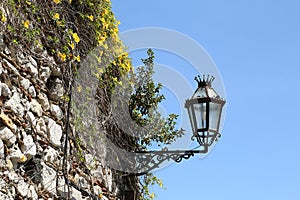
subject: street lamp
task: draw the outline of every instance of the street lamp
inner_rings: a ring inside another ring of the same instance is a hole
[[[215,143],[221,135],[219,132],[220,123],[222,115],[222,110],[226,102],[225,100],[221,98],[213,88],[211,83],[216,79],[212,76],[207,76],[203,75],[202,77],[198,76],[194,79],[198,82],[198,86],[191,99],[187,99],[185,103],[185,108],[187,108],[190,121],[193,133],[192,139],[196,139],[199,144],[197,148],[186,150],[168,150],[166,147],[159,151],[155,150],[147,151],[139,151],[129,152],[125,150],[123,151],[119,151],[120,155],[129,155],[128,160],[122,167],[125,167],[123,171],[124,175],[135,176],[145,175],[152,170],[158,168],[163,162],[171,160],[176,162],[180,162],[184,159],[188,159],[196,154],[203,154],[208,153],[209,147]],[[75,188],[83,194],[93,197],[93,199],[97,199],[97,197],[87,191],[86,191],[68,179],[67,164],[67,157],[69,137],[68,135],[70,123],[72,91],[72,85],[70,81],[68,98],[69,96],[65,128],[65,139],[63,163],[63,174],[66,184]],[[124,199],[135,199],[134,190],[129,190],[124,192]],[[129,170],[133,170],[132,165],[136,172],[132,173]],[[134,154],[133,159],[131,159],[132,152]],[[115,158],[112,162],[116,163]],[[129,171],[125,168],[128,167]],[[76,98],[82,97],[80,96]]]
[[[187,108],[191,125],[193,132],[192,139],[196,138],[200,149],[186,150],[169,150],[165,148],[159,151],[137,151],[138,155],[136,161],[140,168],[144,172],[132,174],[136,176],[143,175],[154,169],[159,167],[163,162],[167,161],[172,160],[176,162],[180,162],[184,159],[188,159],[195,154],[203,154],[208,153],[209,147],[216,142],[217,142],[221,135],[219,132],[220,123],[222,115],[222,110],[226,102],[225,100],[221,98],[213,88],[211,83],[216,79],[212,76],[207,76],[203,75],[202,77],[198,76],[194,78],[198,82],[198,86],[191,99],[187,99],[185,103],[185,108]]]
[[[186,100],[185,104],[185,108],[187,108],[191,125],[193,132],[193,137],[197,139],[199,145],[204,147],[204,153],[208,152],[208,147],[212,145],[221,135],[219,132],[220,121],[223,107],[226,101],[220,97],[212,87],[212,82],[216,79],[212,76],[207,76],[203,75],[203,77],[195,77],[195,79],[198,83],[198,87],[191,99]]]

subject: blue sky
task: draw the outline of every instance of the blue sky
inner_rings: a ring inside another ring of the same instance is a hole
[[[264,200],[268,199],[277,200],[300,200],[300,146],[300,132],[297,127],[300,122],[300,107],[299,103],[300,95],[299,85],[300,65],[299,57],[300,51],[300,2],[296,0],[281,1],[277,0],[227,1],[215,0],[211,1],[193,0],[188,1],[160,0],[144,1],[138,0],[120,1],[112,0],[113,10],[116,16],[121,21],[120,32],[135,28],[150,27],[159,27],[172,29],[184,33],[195,40],[204,47],[217,65],[225,85],[227,102],[225,123],[222,132],[222,138],[210,154],[205,159],[193,158],[179,164],[174,164],[157,172],[158,177],[162,178],[167,190],[155,189],[157,200],[172,200],[190,199],[221,200],[225,199],[236,200]]]

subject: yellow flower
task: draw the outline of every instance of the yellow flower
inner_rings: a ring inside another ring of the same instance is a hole
[[[123,64],[122,62],[121,67],[125,72],[129,72],[131,68],[129,64],[130,63],[125,63]]]
[[[93,74],[97,79],[101,79],[100,78],[101,75],[98,73],[93,73]]]
[[[63,61],[67,60],[66,59],[66,54],[64,53],[58,52],[57,56]]]
[[[94,16],[92,15],[88,16],[87,17],[92,21],[94,21]]]
[[[61,0],[53,0],[53,2],[57,4],[61,3]]]
[[[30,24],[30,23],[27,19],[23,24],[26,29],[28,29]]]
[[[56,13],[53,15],[53,19],[56,20],[60,19],[60,17],[59,13]]]
[[[112,77],[113,82],[115,83],[119,82],[118,81],[116,77]]]
[[[121,56],[126,57],[128,57],[129,53],[128,55],[128,52],[124,52],[124,54],[123,52]]]
[[[6,22],[7,20],[7,18],[3,15],[5,14],[2,14],[1,19],[2,22]]]
[[[20,157],[19,162],[21,163],[25,163],[23,162],[27,161],[27,158],[24,154]]]
[[[119,29],[118,31],[118,28],[114,28],[113,31],[114,33],[118,33]]]
[[[104,12],[105,15],[109,14],[108,13],[108,9],[105,9]]]
[[[102,68],[98,68],[98,72],[101,74],[102,74],[104,70]]]
[[[102,45],[103,43],[106,39],[106,38],[102,36],[102,38],[101,36],[98,40],[98,44]]]
[[[109,26],[109,24],[105,22],[104,24],[103,22],[103,29],[107,30]]]
[[[152,192],[149,196],[149,198],[153,199],[155,196],[156,195]]]
[[[82,90],[82,86],[78,86],[77,89],[77,90],[79,94]]]
[[[77,33],[73,33],[72,36],[75,42],[78,43],[80,42],[80,39]]]
[[[162,181],[159,181],[159,187],[162,188],[163,188],[163,184]]]
[[[105,18],[101,17],[100,20],[103,24],[104,23],[106,22]]]
[[[108,45],[106,43],[102,45],[102,48],[103,46],[106,51],[108,49]]]
[[[64,25],[63,21],[56,21],[57,25],[63,27],[64,27]]]
[[[69,4],[73,3],[72,2],[72,0],[69,0]]]
[[[101,192],[99,195],[99,198],[102,198],[103,196],[103,194]]]
[[[74,60],[78,61],[79,63],[80,61],[80,55],[76,56],[74,56]]]
[[[75,45],[76,44],[72,43],[67,44],[70,46],[73,51],[75,49]]]

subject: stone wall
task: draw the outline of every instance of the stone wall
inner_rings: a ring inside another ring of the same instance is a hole
[[[113,56],[117,58],[118,65],[114,66],[114,73],[103,81],[115,84],[115,75],[126,74],[131,70],[128,54],[122,54],[125,50],[122,43],[118,37],[118,24],[111,9],[109,0],[100,1],[88,0],[84,1],[66,0],[20,0],[1,0],[0,5],[0,145],[0,199],[87,199],[132,200],[139,196],[139,180],[135,177],[131,177],[112,170],[96,159],[80,140],[80,130],[71,119],[69,124],[68,110],[70,101],[69,90],[69,83],[80,67],[82,62],[89,52],[96,47],[103,49],[97,53],[102,66]],[[104,143],[97,153],[102,158],[106,156],[115,157],[105,154],[106,147]],[[118,133],[114,128],[106,130],[112,140],[116,138],[114,132]],[[121,142],[128,141],[122,137],[118,137]]]
[[[77,161],[74,141],[71,134],[67,151],[68,158],[67,160],[67,177],[70,183],[66,184],[64,176],[64,145],[65,129],[64,124],[66,116],[67,101],[62,101],[63,97],[66,93],[63,79],[61,69],[52,56],[48,55],[47,51],[42,51],[39,49],[32,48],[32,53],[30,54],[14,49],[6,42],[0,31],[0,106],[1,110],[0,119],[0,199],[92,199],[97,197],[100,199],[120,199],[122,180],[118,179],[110,169],[102,166],[94,160],[92,155],[87,153],[83,155],[86,162],[90,164],[91,168],[84,166]]]

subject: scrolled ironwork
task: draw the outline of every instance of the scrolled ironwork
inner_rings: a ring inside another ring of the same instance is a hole
[[[136,167],[142,172],[140,173],[130,174],[135,176],[139,175],[143,175],[152,170],[159,168],[163,162],[172,160],[178,163],[182,161],[184,159],[188,159],[198,153],[206,153],[206,150],[169,150],[165,148],[159,151],[142,151],[136,152],[134,153],[138,153],[138,155],[136,159]]]

